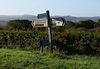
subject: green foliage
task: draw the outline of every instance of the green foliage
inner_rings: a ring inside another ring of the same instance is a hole
[[[32,29],[31,22],[32,21],[24,20],[13,20],[9,21],[7,26],[11,29],[14,30],[25,30]]]
[[[87,29],[91,29],[95,28],[95,24],[97,23],[91,20],[86,20],[84,21],[77,22],[67,21],[67,22],[64,27],[67,28],[83,28],[89,30]]]
[[[0,47],[14,48],[31,48],[32,50],[32,47],[38,45],[36,44],[38,39],[39,38],[35,38],[35,35],[39,34],[35,31],[35,32],[26,31],[28,32],[22,31],[13,31],[7,32],[9,31],[5,32],[0,32]]]
[[[76,23],[71,21],[67,21],[65,25],[66,28],[69,28],[76,27]]]
[[[13,49],[12,50],[8,49],[0,49],[0,69],[96,69],[100,68],[100,57],[98,56],[93,56],[95,57],[91,56],[83,56],[85,55],[81,56],[77,55],[73,56],[70,56],[66,55],[66,58],[62,59],[64,58],[60,58],[58,57],[62,57],[57,55],[61,55],[62,54],[57,54],[43,53],[35,52],[25,51]],[[54,56],[56,57],[51,57]],[[56,54],[57,56],[55,56]]]
[[[98,22],[96,22],[95,26],[98,27],[100,27],[100,20],[99,18]]]
[[[81,25],[81,27],[83,27],[87,29],[89,29],[94,28],[94,24],[97,23],[91,20],[86,20],[88,21],[80,21]]]
[[[70,28],[72,28],[76,29],[80,28],[88,30],[90,29],[94,29],[95,27],[99,27],[100,25],[100,20],[97,21],[99,22],[95,22],[91,20],[86,20],[77,22],[67,21],[63,18],[59,18],[66,24],[62,27],[56,27],[56,28],[52,26],[53,31],[59,32],[58,31],[64,32],[62,31]],[[7,23],[7,27],[4,28],[0,28],[2,31],[2,29],[6,29],[9,30],[7,29],[14,30],[25,30],[23,31],[28,30],[34,30],[32,28],[31,21],[27,20],[12,20]],[[47,29],[45,28],[35,28],[36,31],[36,29],[39,30],[44,31]]]
[[[66,30],[67,31],[60,33],[62,32],[55,32],[57,33],[53,32],[52,34],[53,40],[57,41],[56,42],[55,45],[56,45],[58,50],[61,51],[66,51],[70,54],[76,54],[74,53],[80,54],[95,55],[100,55],[100,33],[90,32],[81,31],[80,33],[80,31],[76,31]],[[40,48],[38,48],[39,46],[39,40],[44,37],[46,39],[48,39],[48,33],[44,31],[45,32],[33,31],[6,31],[8,32],[1,31],[0,34],[0,47],[7,48],[15,48],[30,49],[36,49],[36,50]]]

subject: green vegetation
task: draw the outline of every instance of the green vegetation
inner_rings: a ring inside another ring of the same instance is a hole
[[[13,50],[9,49],[0,49],[0,69],[99,69],[100,67],[100,57],[98,56],[93,56],[95,57],[91,56],[80,56],[76,55],[70,56],[72,55],[68,56],[63,54],[56,53],[52,54],[48,53],[42,53],[40,54],[39,52],[25,51],[20,50],[16,49],[11,49]]]
[[[56,41],[55,45],[59,48],[56,48],[60,51],[66,51],[71,54],[79,54],[94,55],[100,55],[100,33],[90,32],[80,31],[76,31],[66,30],[65,32],[59,33],[61,32],[52,33],[52,36],[55,41]],[[5,32],[7,31],[4,31],[0,32],[0,47],[3,48],[14,48],[29,49],[39,49],[38,46],[39,48],[39,44],[40,38],[41,40],[44,36],[46,40],[47,38],[48,40],[48,36],[47,32],[31,31],[9,31]]]
[[[26,20],[12,20],[8,22],[7,25],[10,30],[28,30],[32,29],[31,22],[32,21]]]
[[[66,22],[65,26],[63,27],[52,27],[52,35],[54,42],[55,40],[54,44],[57,46],[52,48],[55,50],[53,54],[47,53],[39,53],[39,42],[42,38],[48,39],[48,37],[47,28],[38,28],[32,29],[31,22],[32,21],[24,20],[11,20],[10,22],[9,20],[7,27],[3,28],[0,28],[0,49],[0,69],[99,69],[100,67],[100,32],[99,34],[100,28],[100,20],[97,22],[95,22],[91,20],[76,22],[72,22],[70,21]],[[89,56],[84,56],[84,55],[88,55]],[[26,51],[23,51],[21,50],[25,50]],[[37,50],[38,52],[36,52]],[[2,49],[3,48],[5,49]],[[79,55],[76,55],[77,54]]]
[[[100,20],[99,20],[96,22],[95,22],[91,20],[86,20],[77,22],[67,21],[63,18],[59,18],[62,19],[65,24],[64,28],[63,26],[63,31],[65,29],[72,28],[76,29],[81,28],[83,28],[87,30],[91,29],[95,29],[96,27],[100,27]],[[31,23],[31,21],[27,20],[11,20],[7,23],[7,27],[3,28],[7,30],[9,29],[10,30],[25,30],[23,31],[29,30],[33,30]],[[60,26],[60,28],[55,27],[57,28],[53,28],[53,31],[55,29],[57,31],[61,31],[62,30]],[[1,30],[2,30],[1,26],[0,29]],[[40,30],[39,27],[38,29]],[[53,26],[52,25],[52,27],[53,27]]]

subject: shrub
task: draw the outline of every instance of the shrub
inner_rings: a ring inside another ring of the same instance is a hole
[[[53,39],[54,40],[56,41],[55,45],[56,45],[58,50],[61,51],[66,51],[70,54],[74,54],[76,53],[81,54],[85,54],[89,55],[90,54],[94,55],[96,54],[100,55],[100,33],[88,32],[80,31],[82,32],[78,31],[68,31],[64,32],[58,32],[54,33],[53,31],[52,35]],[[7,48],[15,48],[30,49],[34,49],[38,50],[37,49],[39,46],[39,40],[44,37],[46,39],[48,39],[48,34],[47,32],[31,31],[1,31],[0,34],[0,47]]]

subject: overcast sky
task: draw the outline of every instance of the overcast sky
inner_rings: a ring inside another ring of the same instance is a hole
[[[25,14],[30,15],[37,15],[38,13],[42,13],[46,11],[46,10],[50,10],[51,15],[60,15],[64,16],[68,15],[75,16],[100,16],[100,0],[0,0],[0,15],[27,15]]]

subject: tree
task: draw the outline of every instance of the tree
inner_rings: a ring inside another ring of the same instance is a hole
[[[85,27],[83,28],[89,29],[94,28],[94,26],[96,22],[95,22],[91,20],[87,20],[85,21],[80,21],[80,27]]]
[[[95,25],[96,27],[100,27],[100,18],[96,23]]]
[[[96,32],[100,32],[100,18],[96,23],[95,25],[96,29]]]
[[[25,30],[32,29],[31,22],[32,21],[24,20],[13,20],[9,21],[7,25],[10,29],[19,30]]]
[[[69,21],[67,21],[65,25],[65,27],[69,28],[76,27],[76,26],[75,22]]]
[[[0,30],[3,30],[4,29],[0,24]]]

